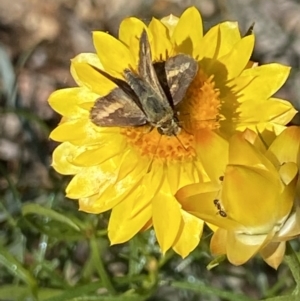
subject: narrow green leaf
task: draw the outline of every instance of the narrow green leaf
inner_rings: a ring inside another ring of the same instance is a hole
[[[232,293],[225,290],[220,289],[213,287],[211,287],[206,284],[195,283],[179,282],[172,282],[171,285],[172,287],[189,290],[193,291],[200,294],[210,295],[214,296],[218,296],[224,299],[224,300],[239,301],[254,301],[254,299],[247,297],[244,295]]]
[[[97,238],[93,237],[92,237],[89,242],[90,243],[91,255],[92,260],[94,263],[97,272],[102,281],[104,286],[111,294],[115,294],[116,293],[114,287],[108,274],[104,266],[102,259],[100,255],[99,248],[97,241]]]
[[[300,262],[297,256],[290,243],[291,242],[287,242],[286,245],[286,253],[284,259],[291,271],[295,281],[299,290],[300,287]]]
[[[22,300],[20,299],[24,296],[29,296],[31,295],[30,290],[28,286],[10,285],[0,286],[0,300]]]
[[[82,297],[89,293],[94,292],[100,288],[104,286],[102,281],[96,281],[98,282],[93,282],[86,285],[79,286],[70,288],[71,289],[66,290],[62,293],[60,294],[56,294],[55,296],[42,300],[45,301],[64,301],[71,300],[75,298]]]
[[[75,230],[80,232],[81,223],[76,221],[75,219],[72,219],[49,208],[44,207],[38,204],[32,203],[27,203],[29,204],[25,204],[22,208],[22,214],[24,215],[35,214],[47,217],[53,220],[58,221],[69,226]]]
[[[26,296],[30,297],[32,295],[30,291],[28,286],[20,285],[6,285],[0,287],[0,300],[11,300],[15,301],[16,300],[20,300]],[[38,300],[41,301],[46,300],[44,299],[49,298],[57,295],[62,293],[62,291],[57,289],[45,288],[40,288],[38,292]]]
[[[288,295],[286,296],[280,296],[264,299],[260,300],[263,301],[299,301],[299,296]]]
[[[14,70],[13,65],[12,67],[11,61],[6,51],[5,52],[5,48],[0,45],[0,76],[2,83],[2,88],[3,88],[6,95],[11,95],[14,85],[16,81]]]
[[[77,298],[66,300],[63,301],[141,301],[148,300],[148,297],[150,296],[145,296],[134,294],[127,295],[121,294],[123,295],[115,296],[98,296],[100,295],[94,296],[84,296]]]
[[[226,259],[226,256],[224,255],[220,255],[218,256],[211,261],[207,266],[207,269],[210,270],[217,266]]]
[[[10,273],[20,279],[26,283],[33,289],[34,291],[37,286],[36,280],[32,274],[22,266],[22,264],[7,250],[1,245],[0,246],[0,264],[1,264],[7,268]]]

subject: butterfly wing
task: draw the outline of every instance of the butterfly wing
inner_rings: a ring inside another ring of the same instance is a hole
[[[165,70],[166,78],[173,103],[174,107],[182,100],[188,88],[194,79],[197,73],[198,69],[198,64],[196,60],[189,56],[184,54],[179,54],[170,58],[166,61],[164,66]]]
[[[162,101],[167,99],[165,98],[164,92],[160,84],[155,70],[153,66],[152,59],[151,49],[148,37],[146,32],[145,29],[144,29],[140,38],[139,49],[139,58],[138,71],[139,75],[156,93],[161,99]]]
[[[96,100],[95,104],[92,108],[90,113],[90,117],[93,123],[99,126],[112,127],[134,126],[138,126],[143,125],[147,123],[146,117],[144,113],[132,99],[132,97],[126,93],[120,88],[116,88],[107,95]]]
[[[152,63],[152,59],[151,50],[147,34],[145,30],[143,30],[139,43],[139,54],[138,73],[128,68],[124,70],[124,76],[126,81],[137,97],[141,108],[150,124],[155,127],[161,127],[161,124],[172,121],[174,113],[172,108],[157,77],[157,75]]]

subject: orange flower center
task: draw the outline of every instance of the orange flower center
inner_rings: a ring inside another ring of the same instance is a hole
[[[201,129],[209,129],[213,130],[219,128],[219,110],[220,106],[219,91],[214,88],[214,82],[212,76],[208,78],[200,69],[197,75],[188,90],[185,97],[176,110],[178,113],[179,125],[182,131],[176,136],[168,136],[159,134],[157,129],[152,129],[148,126],[139,127],[121,128],[121,133],[127,137],[129,143],[135,148],[144,156],[148,156],[152,158],[157,158],[174,161],[184,161],[189,160],[195,157],[195,145],[194,134]]]

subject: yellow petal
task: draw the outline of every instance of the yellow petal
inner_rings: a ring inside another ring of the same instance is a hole
[[[95,48],[102,64],[105,70],[111,75],[123,79],[122,73],[123,74],[124,69],[129,68],[129,66],[134,66],[134,61],[129,50],[127,46],[112,36],[104,32],[97,31],[93,33],[93,39]]]
[[[255,78],[255,76],[239,76],[235,78],[234,78],[226,83],[226,88],[227,86],[230,90],[230,92],[228,90],[228,93],[230,93],[236,98],[237,98],[237,94],[239,96],[242,96],[243,92],[242,92]],[[227,98],[227,93],[226,95]],[[223,99],[222,95],[221,96]],[[238,98],[239,101],[239,97]]]
[[[98,210],[101,212],[106,211],[130,195],[134,190],[135,186],[139,183],[145,172],[147,166],[142,164],[134,152],[127,152],[122,156],[117,156],[104,162],[99,165],[85,168],[72,179],[67,189],[68,196],[72,198],[81,198],[93,195],[98,193],[98,200],[95,201],[96,204],[93,210]],[[85,206],[89,206],[87,199]]]
[[[254,39],[254,35],[250,35],[241,39],[233,48],[229,53],[224,56],[220,57],[218,60],[220,63],[225,65],[228,73],[227,74],[227,79],[231,80],[230,79],[235,77],[239,75],[246,66],[252,54],[254,47],[255,40]]]
[[[177,25],[179,20],[179,18],[171,14],[167,16],[162,18],[160,21],[167,27],[170,38],[172,36]]]
[[[81,199],[80,204],[80,209],[87,212],[100,213],[109,210],[124,200],[129,199],[134,199],[138,202],[139,197],[144,194],[149,200],[154,194],[148,192],[150,186],[153,188],[153,193],[158,189],[159,181],[156,183],[157,187],[154,186],[155,182],[151,180],[152,186],[145,182],[146,174],[148,166],[148,161],[141,158],[133,151],[128,151],[121,156],[116,156],[111,159],[107,160],[99,165],[99,177],[101,177],[101,181],[99,181],[98,195],[88,199]],[[143,189],[144,193],[140,193]],[[104,174],[104,177],[100,176]]]
[[[203,58],[207,58],[216,60],[220,57],[225,55],[230,52],[235,44],[241,40],[240,34],[237,22],[224,22],[213,27],[207,32],[203,38],[201,45],[198,52],[199,60]]]
[[[173,245],[176,238],[178,234],[182,220],[180,206],[174,196],[165,188],[161,188],[159,192],[155,195],[152,201],[153,207],[153,225],[156,233],[157,239],[163,253],[165,253]]]
[[[210,249],[212,254],[215,255],[219,255],[226,254],[226,247],[227,235],[228,231],[224,229],[217,229],[215,233],[213,235],[210,242]]]
[[[83,86],[86,84],[78,77],[77,72],[72,63],[72,62],[89,64],[90,65],[94,66],[100,69],[103,69],[103,67],[100,61],[98,56],[94,53],[81,53],[71,60],[71,66],[70,70],[73,78],[77,84],[77,85],[82,86]]]
[[[84,151],[78,153],[73,155],[73,161],[72,159],[73,164],[86,167],[100,164],[101,163],[116,156],[123,155],[125,150],[127,146],[126,141],[122,135],[115,135],[114,139],[112,139],[111,135],[102,134],[99,143],[90,145],[90,146],[83,147]]]
[[[128,185],[126,179],[117,182],[116,178],[116,174],[111,174],[109,179],[98,181],[98,190],[96,190],[95,194],[89,195],[88,197],[82,196],[77,196],[79,199],[79,210],[89,213],[98,214],[109,210],[113,208],[123,201],[128,197],[135,198],[137,192],[132,190],[132,186]],[[80,194],[80,191],[75,191],[72,186],[72,194],[76,193]],[[109,180],[113,181],[118,184],[112,184]],[[134,186],[139,179],[135,179]],[[77,188],[75,182],[73,187]],[[97,185],[97,183],[94,184]]]
[[[264,248],[260,251],[260,253],[266,263],[275,269],[277,269],[280,264],[283,260],[284,254],[285,254],[286,246],[285,242],[277,243],[273,242],[271,243],[270,243]]]
[[[169,32],[167,28],[163,23],[158,20],[154,18],[153,17],[149,25],[149,29],[152,34],[150,35],[153,37],[152,42],[152,57],[153,61],[164,61],[168,59],[169,57],[173,55],[173,49],[172,44],[170,40]]]
[[[199,183],[188,185],[179,190],[176,195],[177,200],[181,204],[183,209],[206,222],[211,224],[211,225],[220,227],[225,229],[229,229],[233,230],[239,228],[240,230],[243,226],[238,222],[229,218],[226,218],[220,215],[219,211],[213,201],[219,198],[219,192],[221,189],[221,185],[220,181],[218,182]]]
[[[190,7],[182,14],[174,31],[172,38],[173,43],[177,46],[177,53],[185,53],[194,56],[200,46],[201,48],[201,41],[203,34],[202,21],[201,16],[198,10],[194,7]]]
[[[264,239],[264,237],[260,237],[262,241],[261,244],[245,244],[241,241],[238,238],[233,232],[229,231],[227,237],[226,252],[227,250],[227,257],[230,262],[235,265],[241,265],[243,264],[256,254],[260,249]]]
[[[196,162],[186,162],[183,164],[180,162],[174,163],[176,162],[169,162],[167,165],[167,172],[166,174],[171,192],[175,194],[179,188],[183,187],[190,184],[191,183],[195,183],[202,182],[203,178],[201,176],[202,171],[204,174],[204,169],[203,171],[199,168],[198,167],[198,163]]]
[[[52,157],[52,167],[58,172],[65,175],[69,175],[76,174],[81,171],[82,167],[76,166],[75,165],[71,163],[73,156],[78,152],[79,152],[83,150],[75,146],[68,142],[64,142],[58,146],[57,147],[54,151]]]
[[[143,30],[143,29],[147,30],[147,26],[140,19],[133,17],[128,17],[130,18],[125,18],[121,23],[119,29],[119,38],[123,43],[129,47],[131,45],[131,41],[134,37],[138,41],[140,37]]]
[[[279,174],[281,179],[285,185],[290,185],[293,180],[298,176],[298,173],[299,171],[296,163],[292,162],[287,162],[280,166],[279,170]]]
[[[116,244],[125,242],[132,238],[137,232],[139,232],[146,223],[152,216],[152,212],[151,199],[148,198],[144,190],[140,190],[139,196],[138,194],[134,198],[131,196],[113,208],[110,218],[108,228],[108,234],[111,244]]]
[[[143,30],[146,30],[152,51],[152,59],[153,57],[153,46],[152,41],[153,39],[151,34],[148,30],[147,26],[140,20],[136,18],[131,17],[124,20],[122,22],[120,26],[119,33],[119,37],[122,42],[127,46],[129,47],[131,54],[133,65],[131,65],[131,67],[136,68],[139,62],[140,40],[141,35]]]
[[[268,153],[270,153],[274,155],[277,159],[280,165],[286,162],[294,162],[299,164],[300,160],[299,156],[300,152],[300,127],[294,126],[290,127],[289,127],[278,136],[269,148]]]
[[[255,229],[256,233],[266,233],[272,229],[280,217],[285,215],[287,212],[279,212],[273,208],[278,209],[277,200],[279,192],[281,188],[279,180],[275,178],[269,173],[262,170],[236,165],[227,166],[223,184],[223,196],[222,200],[225,210],[230,218],[237,221],[247,227]]]
[[[99,134],[99,131],[95,125],[83,118],[84,119],[80,119],[67,121],[61,124],[51,132],[50,137],[53,140],[62,142],[64,141],[68,141],[76,145],[92,144],[101,140],[101,134]]]
[[[277,92],[281,86],[285,83],[288,76],[291,68],[280,64],[273,63],[271,64],[264,65],[254,68],[246,69],[242,72],[241,76],[254,76],[255,78],[243,91],[243,95],[240,95],[239,102],[244,102],[247,100],[251,101],[256,100],[262,100],[267,99]]]
[[[255,147],[258,152],[265,154],[267,149],[266,148],[266,144],[256,132],[249,129],[247,129],[243,131],[242,135],[245,140],[249,142]]]
[[[214,132],[209,130],[201,130],[197,132],[195,139],[197,144],[197,157],[203,164],[205,170],[210,178],[210,179],[215,180],[224,174],[226,164],[228,163],[228,142],[223,138]]]
[[[213,196],[220,190],[220,186],[221,184],[218,180],[218,182],[195,183],[193,184],[187,185],[178,190],[176,194],[176,197],[179,201],[183,208],[187,211],[198,211],[197,208],[199,208],[199,209],[204,205],[200,204],[206,202],[192,202],[188,200],[190,197],[194,197],[198,198],[203,194],[210,194]]]
[[[189,253],[195,249],[198,245],[201,237],[202,235],[204,222],[201,220],[188,213],[183,210],[181,210],[183,220],[182,227],[179,237],[176,240],[173,247],[174,251],[181,255],[183,258],[189,255]]]
[[[142,195],[146,199],[151,199],[152,194],[148,192],[147,193],[149,185],[144,185],[145,176],[147,169],[147,164],[133,152],[128,152],[121,156],[117,156],[104,162],[99,166],[100,172],[104,173],[106,171],[108,176],[104,184],[99,185],[98,197],[91,202],[90,200],[86,200],[79,205],[81,205],[80,209],[89,212],[98,213],[106,211],[114,207],[122,201],[126,201],[128,199],[133,199],[139,203]],[[153,185],[153,191],[157,190]],[[105,171],[101,171],[105,168]],[[110,170],[106,167],[111,168]]]
[[[205,69],[206,73],[209,75],[213,75],[216,83],[220,82],[224,82],[224,80],[229,80],[241,74],[241,73],[247,64],[251,56],[254,46],[254,35],[251,35],[244,38],[239,41],[232,49],[229,53],[219,58],[210,67]]]
[[[280,230],[279,233],[276,234],[276,239],[279,241],[285,241],[293,238],[300,235],[300,222],[299,224],[300,217],[300,208],[298,204],[295,207],[297,208],[290,214],[288,218],[285,222],[283,226]]]
[[[87,89],[83,88],[68,88],[64,89],[58,90],[52,93],[49,98],[48,101],[51,107],[57,112],[66,117],[69,117],[74,119],[83,117],[86,118],[89,116],[89,110],[85,110],[79,105],[86,102],[94,102],[100,95],[93,93]]]
[[[95,194],[99,192],[100,188],[102,189],[106,188],[114,183],[117,175],[113,172],[109,171],[109,168],[106,168],[106,171],[103,167],[104,165],[103,163],[101,167],[97,166],[85,168],[82,168],[80,172],[76,175],[73,178],[66,189],[67,197],[74,199],[84,197],[88,197]],[[108,160],[105,164],[106,166],[112,163]]]
[[[245,139],[243,133],[239,133],[230,138],[229,155],[229,160],[230,164],[239,165],[243,165],[264,170],[267,170],[274,173],[276,177],[277,172],[274,166],[263,153],[259,152],[254,146]],[[272,175],[270,173],[270,178]]]
[[[103,96],[107,95],[112,89],[116,87],[116,85],[111,81],[97,71],[90,65],[89,64],[72,61],[72,67],[76,73],[78,79],[82,84],[93,92],[97,94],[98,94],[98,99],[100,95]],[[97,97],[93,100],[96,101]]]
[[[242,103],[238,111],[240,112],[239,117],[239,125],[237,128],[238,130],[242,130],[246,128],[252,128],[260,123],[264,124],[271,123],[275,125],[284,125],[288,123],[292,119],[296,113],[296,111],[291,103],[278,99],[272,98],[268,100],[262,100],[256,99]],[[256,112],[256,114],[253,113]]]

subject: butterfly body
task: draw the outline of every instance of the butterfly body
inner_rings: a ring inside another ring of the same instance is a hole
[[[141,104],[142,109],[146,117],[147,121],[152,127],[156,127],[159,133],[164,135],[171,136],[176,135],[180,132],[180,128],[178,124],[178,120],[173,109],[170,105],[168,100],[163,90],[162,89],[158,90],[152,88],[150,84],[143,80],[137,75],[135,75],[131,70],[127,69],[124,71],[124,75],[127,82],[131,87],[135,94],[139,96],[139,100]]]

